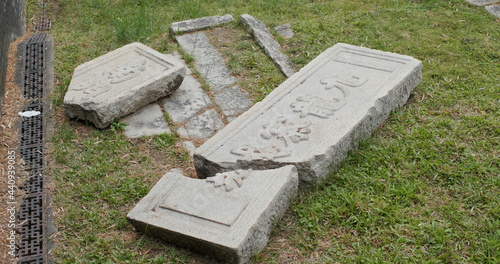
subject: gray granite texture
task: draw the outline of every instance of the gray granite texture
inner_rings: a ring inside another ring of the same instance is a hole
[[[276,42],[264,23],[252,16],[247,14],[240,15],[240,21],[246,28],[252,32],[257,42],[264,50],[265,54],[269,56],[280,70],[288,77],[292,76],[295,72],[295,69],[292,63],[288,57],[280,51],[278,42]]]
[[[206,140],[215,134],[218,130],[222,129],[225,125],[219,117],[217,113],[214,109],[209,109],[202,113],[194,116],[187,121],[184,127],[180,127],[177,131],[181,136],[186,137],[194,137]]]
[[[194,64],[198,71],[208,83],[213,91],[219,91],[236,83],[236,78],[231,75],[229,70],[226,66],[224,60],[210,42],[204,33],[200,32],[199,33],[187,34],[175,37],[176,39],[184,51],[190,54],[194,59]]]
[[[162,239],[171,243],[213,256],[226,263],[248,263],[252,255],[259,253],[267,244],[271,228],[281,217],[297,194],[298,184],[297,170],[292,166],[287,166],[275,170],[253,171],[236,171],[219,174],[205,180],[195,179],[184,177],[180,171],[176,170],[166,174],[138,204],[132,210],[126,217],[137,230]]]
[[[478,6],[482,6],[492,4],[499,2],[498,0],[465,0],[470,3]]]
[[[488,12],[497,17],[500,18],[500,5],[488,5],[490,6],[485,6],[485,8]]]
[[[283,38],[288,39],[292,37],[293,37],[294,33],[293,33],[291,25],[288,23],[284,25],[277,26],[274,28],[278,34],[280,34]]]
[[[308,185],[325,181],[332,168],[338,166],[347,156],[348,152],[355,148],[360,141],[366,139],[389,115],[396,108],[405,104],[413,88],[420,82],[422,63],[411,57],[343,44],[337,44],[324,52],[273,91],[263,100],[241,115],[196,150],[194,157],[195,167],[200,178],[210,177],[220,172],[241,169],[252,169],[259,170],[276,168],[287,165],[295,165],[298,170],[301,183]]]
[[[170,130],[166,121],[163,113],[160,107],[157,103],[153,103],[144,107],[143,107],[136,112],[129,115],[123,118],[122,121],[128,123],[128,126],[125,127],[124,133],[126,137],[131,138],[138,138],[144,136],[150,136],[157,135],[165,133],[170,133]]]
[[[148,104],[172,93],[179,87],[183,80],[186,70],[185,66],[171,60],[166,56],[140,43],[132,43],[81,65],[76,68],[67,92],[64,98],[64,111],[72,118],[77,118],[90,121],[98,128],[104,128],[108,126],[116,119],[131,113]]]
[[[230,117],[235,117],[242,113],[251,107],[253,103],[251,99],[249,99],[248,94],[242,92],[240,86],[232,86],[234,87],[229,87],[215,94],[214,97],[216,103],[220,108],[225,116]]]
[[[234,21],[233,15],[227,14],[223,16],[216,16],[206,17],[189,20],[178,22],[172,23],[170,26],[170,30],[172,34],[178,34],[196,31],[220,25],[226,23]]]

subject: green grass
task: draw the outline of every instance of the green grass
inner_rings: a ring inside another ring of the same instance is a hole
[[[57,245],[53,253],[57,263],[213,263],[213,259],[156,240],[135,232],[124,217],[168,169],[179,167],[192,172],[191,165],[176,136],[162,135],[158,137],[128,140],[117,131],[95,129],[83,123],[67,120],[60,107],[75,67],[130,42],[139,41],[167,54],[179,48],[167,33],[170,22],[212,15],[231,13],[236,18],[245,13],[252,14],[270,27],[291,22],[295,36],[288,40],[277,38],[284,51],[299,69],[335,43],[342,42],[412,56],[423,62],[422,81],[415,89],[406,105],[393,113],[371,138],[365,141],[332,176],[329,182],[301,192],[273,233],[265,250],[253,259],[260,263],[387,263],[499,263],[500,257],[500,23],[482,8],[471,5],[462,0],[445,1],[375,0],[338,1],[284,0],[263,1],[259,0],[206,0],[144,1],[66,0],[49,3],[47,14],[51,17],[56,44],[55,70],[58,84],[52,96],[58,121],[52,138],[50,175],[54,183],[53,195],[56,224],[59,230],[55,238]],[[210,38],[253,99],[258,102],[285,79],[240,24],[210,30]],[[229,42],[217,38],[218,33],[228,33]],[[38,1],[29,1],[29,6],[34,7]]]

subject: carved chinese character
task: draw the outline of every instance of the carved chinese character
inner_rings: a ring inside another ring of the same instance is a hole
[[[349,88],[359,87],[368,81],[368,77],[362,77],[354,75],[348,75],[347,77],[337,76],[335,76],[328,78],[321,79],[320,82],[325,85],[325,89],[328,90],[335,88],[339,89],[343,92],[344,96],[344,97],[348,97],[350,93]]]
[[[255,147],[247,145],[242,146],[234,149],[230,151],[233,155],[241,156],[245,160],[260,160],[262,159],[267,160],[271,160],[283,157],[291,156],[291,151],[282,149],[278,147],[274,146],[266,147]]]
[[[310,139],[308,134],[312,131],[307,127],[312,123],[309,121],[305,121],[297,119],[289,118],[283,116],[279,116],[274,118],[267,124],[262,127],[264,131],[259,135],[263,138],[266,139],[276,138],[282,140],[287,147],[288,143],[288,139],[295,143],[305,140]]]
[[[205,180],[208,182],[214,183],[214,187],[219,187],[224,185],[226,191],[230,191],[234,189],[236,187],[241,188],[242,184],[243,186],[243,181],[247,178],[251,171],[252,170],[239,170],[235,171],[222,173],[218,173],[213,177],[209,177]]]
[[[319,97],[308,94],[306,95],[300,96],[295,100],[298,100],[290,105],[293,109],[294,112],[301,112],[300,117],[304,117],[308,115],[312,115],[317,116],[323,118],[327,118],[335,113],[333,112],[340,109],[346,104],[346,100],[343,98],[333,98],[333,100],[329,100],[323,99]]]

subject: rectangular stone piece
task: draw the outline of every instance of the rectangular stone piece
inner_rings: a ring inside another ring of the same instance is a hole
[[[346,158],[349,151],[357,146],[360,141],[367,138],[389,115],[392,110],[404,104],[407,100],[412,89],[420,82],[422,63],[411,57],[344,44],[337,44],[324,52],[268,95],[262,102],[258,103],[208,140],[195,152],[194,159],[196,169],[200,178],[208,177],[220,172],[239,169],[269,169],[291,164],[297,167],[301,184],[316,184],[326,180],[333,167],[337,166]]]
[[[213,16],[200,18],[172,23],[170,26],[170,30],[172,34],[186,33],[201,30],[210,27],[217,26],[226,23],[234,21],[233,15],[227,14],[223,16]]]
[[[115,50],[81,65],[76,68],[64,99],[64,111],[72,118],[78,118],[92,122],[97,128],[105,128],[116,119],[131,113],[148,104],[170,94],[178,88],[182,82],[186,71],[185,66],[150,48],[140,43],[132,43]]]
[[[292,166],[286,166],[279,169],[259,171],[235,171],[218,174],[214,177],[203,180],[184,177],[178,169],[166,174],[136,206],[126,217],[137,230],[162,239],[171,243],[192,249],[213,256],[227,263],[247,263],[252,255],[261,251],[267,244],[270,231],[273,225],[283,214],[297,194],[298,188],[298,178],[296,168]]]

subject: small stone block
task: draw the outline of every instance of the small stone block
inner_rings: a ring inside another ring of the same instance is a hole
[[[194,137],[199,138],[205,140],[209,138],[215,134],[218,130],[222,129],[225,125],[219,117],[214,109],[210,109],[202,113],[193,117],[186,122],[186,127],[187,131],[179,133],[185,137]]]
[[[158,99],[169,95],[179,87],[184,77],[186,70],[185,66],[169,59],[162,54],[140,43],[132,43],[81,65],[76,68],[67,92],[64,98],[64,111],[72,118],[77,118],[90,121],[98,128],[104,128],[111,124],[115,119],[134,112],[140,108]]]
[[[252,32],[257,42],[264,50],[265,54],[269,56],[283,73],[288,77],[289,77],[295,73],[295,69],[292,63],[288,57],[280,51],[278,42],[276,42],[264,23],[252,16],[247,14],[240,15],[240,21],[246,28]]]
[[[201,30],[207,28],[217,26],[226,23],[234,21],[233,15],[227,14],[223,16],[214,16],[206,17],[195,19],[172,23],[170,27],[171,34],[177,34],[191,32]]]
[[[178,123],[182,123],[194,115],[202,109],[210,105],[211,105],[210,99],[201,87],[201,85],[194,77],[190,76],[185,76],[184,80],[179,88],[171,95],[163,100],[163,107],[169,115],[173,122]]]
[[[287,165],[295,165],[298,170],[301,183],[308,185],[325,181],[332,169],[340,164],[360,141],[366,139],[389,115],[392,110],[403,105],[409,97],[411,90],[420,82],[422,63],[411,57],[344,44],[337,44],[324,52],[274,90],[263,100],[245,112],[197,149],[194,156],[194,162],[199,178],[205,178],[220,172],[242,169],[252,169],[259,170],[276,168]]]
[[[274,28],[278,34],[280,34],[283,38],[288,39],[292,37],[293,37],[294,33],[293,32],[290,24],[288,23],[284,25],[277,26]]]
[[[470,3],[478,6],[482,6],[490,4],[493,4],[498,2],[498,0],[465,0]]]
[[[178,169],[166,174],[136,206],[126,217],[137,230],[162,239],[173,244],[189,248],[202,253],[213,256],[227,263],[247,263],[252,255],[259,253],[267,244],[271,228],[281,217],[297,194],[298,184],[297,172],[295,166],[286,166],[279,169],[259,171],[236,171],[219,174],[205,180],[195,179],[184,177]]]
[[[485,6],[485,8],[488,12],[497,17],[500,18],[500,5],[491,5],[489,6]]]
[[[138,111],[123,118],[122,121],[128,123],[128,126],[125,127],[124,133],[126,137],[131,138],[138,138],[142,136],[150,136],[157,135],[165,133],[170,133],[167,123],[165,119],[162,111],[159,105],[155,103],[153,103],[138,110]]]

